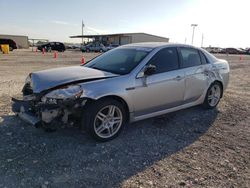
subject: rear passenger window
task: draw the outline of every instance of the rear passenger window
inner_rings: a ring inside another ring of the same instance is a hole
[[[196,66],[201,65],[201,60],[198,50],[190,48],[180,48],[180,53],[182,60],[182,68],[184,68]]]
[[[178,69],[178,56],[176,48],[165,48],[156,53],[149,62],[149,64],[157,66],[156,67],[156,74],[174,70]]]
[[[199,52],[201,60],[202,65],[203,64],[207,64],[207,60],[204,54],[200,51]]]

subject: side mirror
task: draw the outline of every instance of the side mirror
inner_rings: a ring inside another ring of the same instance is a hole
[[[150,65],[152,64],[149,65],[145,68],[144,73],[145,76],[149,76],[155,73],[156,71],[156,66],[154,65]]]

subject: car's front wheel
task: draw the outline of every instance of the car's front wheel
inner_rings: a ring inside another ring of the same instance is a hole
[[[209,88],[206,95],[203,105],[205,108],[210,109],[214,108],[219,104],[222,94],[222,87],[220,83],[218,82],[214,82]]]
[[[85,128],[90,135],[97,140],[103,142],[111,140],[119,135],[125,123],[126,118],[126,114],[123,105],[119,102],[113,99],[105,99],[103,100],[97,101],[92,104],[90,104],[88,109],[85,111],[82,123]]]

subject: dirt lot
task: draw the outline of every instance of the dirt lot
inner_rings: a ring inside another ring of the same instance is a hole
[[[42,54],[29,51],[15,51],[8,55],[0,55],[0,187],[127,187],[250,187],[250,75],[250,56],[244,56],[241,62],[239,56],[220,56],[230,62],[231,70],[231,78],[229,87],[220,104],[216,110],[205,111],[200,106],[128,125],[118,138],[108,143],[96,143],[86,133],[82,133],[76,128],[61,129],[52,133],[46,133],[41,129],[37,129],[21,121],[10,110],[11,96],[19,94],[24,83],[25,78],[29,72],[54,67],[76,65],[80,64],[82,54],[78,52],[67,52],[60,54],[58,59],[53,59],[53,54]],[[96,54],[85,54],[86,59],[93,58]]]

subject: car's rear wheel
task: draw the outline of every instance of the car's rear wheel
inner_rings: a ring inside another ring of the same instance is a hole
[[[85,128],[90,135],[97,140],[103,142],[111,140],[119,135],[125,123],[126,118],[126,114],[123,105],[119,102],[113,99],[105,99],[93,103],[89,105],[89,108],[85,111],[82,123]]]
[[[205,108],[210,109],[214,108],[219,104],[222,94],[222,87],[220,83],[218,82],[214,82],[209,88],[206,95],[203,105]]]

